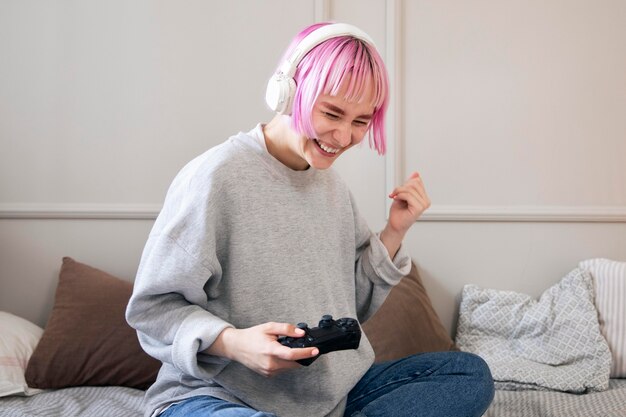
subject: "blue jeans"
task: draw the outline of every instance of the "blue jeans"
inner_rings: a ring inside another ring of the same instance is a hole
[[[478,417],[482,415],[493,399],[494,391],[492,376],[486,363],[478,356],[463,352],[434,352],[413,355],[403,359],[373,365],[353,389],[349,393],[344,417],[374,417],[378,416],[409,417]],[[160,417],[275,417],[275,415],[207,396],[196,396],[170,407]]]

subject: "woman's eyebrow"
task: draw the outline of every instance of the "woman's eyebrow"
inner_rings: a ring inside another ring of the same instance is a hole
[[[332,111],[341,115],[345,115],[345,114],[344,110],[328,102],[321,102],[320,104],[324,105],[327,108],[331,111]],[[368,120],[372,119],[373,115],[371,114],[366,114],[358,116],[357,115],[357,119],[364,119]]]

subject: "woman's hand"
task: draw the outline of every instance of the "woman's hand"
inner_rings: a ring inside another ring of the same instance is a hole
[[[300,337],[304,335],[304,331],[290,324],[270,322],[244,329],[227,328],[220,334],[216,340],[205,352],[212,355],[224,357],[238,362],[259,374],[269,377],[288,369],[298,368],[302,366],[296,360],[310,358],[318,355],[320,351],[316,348],[291,348],[284,346],[277,341],[278,336]]]
[[[387,224],[380,236],[381,240],[385,245],[392,260],[398,250],[405,235],[408,230],[431,204],[430,200],[425,190],[423,182],[419,174],[414,171],[403,185],[396,187],[388,196],[394,200],[391,206]]]

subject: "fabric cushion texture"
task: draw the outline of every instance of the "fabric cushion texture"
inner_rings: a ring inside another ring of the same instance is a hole
[[[611,351],[612,361],[610,376],[614,378],[626,378],[626,262],[622,262],[603,258],[595,258],[580,262],[579,267],[589,271],[593,278],[595,290],[595,305],[598,311],[598,317],[601,333],[606,339]]]
[[[161,363],[146,354],[140,346],[136,333],[125,321],[125,310],[132,291],[132,284],[100,270],[78,262],[71,258],[64,256],[52,311],[42,336],[26,368],[25,378],[29,386],[39,388],[60,388],[85,385],[98,386],[122,386],[145,389],[153,383]]]
[[[608,389],[611,360],[609,347],[599,328],[597,313],[593,300],[594,290],[592,277],[588,271],[576,268],[544,292],[538,299],[523,293],[481,288],[475,285],[464,285],[460,307],[456,341],[460,349],[480,355],[488,364],[496,384],[496,389],[547,389],[579,393]]]
[[[25,380],[24,374],[28,361],[43,333],[43,329],[27,320],[4,311],[0,311],[0,397],[12,395],[25,395],[29,396],[40,392],[40,390],[29,388]]]
[[[362,325],[363,329],[375,352],[375,359],[376,363],[398,359],[417,353],[437,351],[457,350],[456,346],[440,320],[432,305],[430,298],[419,275],[416,265],[412,262],[411,271],[390,292],[385,301],[376,313]]]

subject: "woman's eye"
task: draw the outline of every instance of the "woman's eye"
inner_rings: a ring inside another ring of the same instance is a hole
[[[325,116],[331,119],[335,120],[339,119],[339,116],[333,113],[328,112],[324,112]]]
[[[368,124],[368,122],[360,120],[355,120],[354,123],[359,126],[367,126]]]

